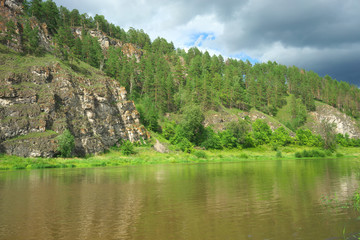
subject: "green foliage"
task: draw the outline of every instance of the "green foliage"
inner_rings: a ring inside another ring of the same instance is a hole
[[[296,158],[301,158],[316,157],[320,157],[322,158],[327,156],[327,155],[324,151],[316,150],[312,150],[306,151],[308,150],[304,150],[301,152],[296,152],[295,155]]]
[[[292,130],[294,131],[305,123],[307,118],[307,113],[306,106],[302,103],[301,99],[296,99],[295,95],[291,95],[290,98],[290,104],[289,102],[291,115],[291,120],[286,123],[286,126]]]
[[[248,133],[244,139],[243,143],[243,147],[246,148],[252,148],[256,147],[256,141],[253,137],[252,134]]]
[[[243,144],[245,138],[250,130],[250,124],[246,121],[241,119],[240,118],[238,122],[230,122],[226,125],[226,129],[230,131],[237,140],[238,145],[239,144]]]
[[[148,129],[154,131],[158,131],[160,127],[158,123],[159,115],[158,111],[155,106],[154,102],[148,97],[145,97],[143,101],[139,104],[137,106],[137,110],[139,111],[140,115],[140,120],[143,125]]]
[[[176,125],[175,122],[165,122],[163,126],[162,127],[162,135],[163,135],[165,139],[169,140],[175,136],[175,129]]]
[[[238,142],[236,137],[234,137],[234,135],[230,130],[226,130],[222,132],[221,131],[220,135],[222,146],[229,149],[236,148]]]
[[[271,142],[279,146],[286,146],[292,143],[292,139],[288,131],[286,131],[284,127],[279,127],[281,128],[277,128],[273,133],[271,138]]]
[[[194,151],[192,154],[196,156],[198,158],[202,158],[206,159],[207,158],[207,154],[203,151],[196,150],[198,151]]]
[[[42,3],[42,10],[43,14],[42,19],[47,25],[48,30],[50,33],[51,34],[55,34],[57,30],[60,20],[60,14],[56,4],[52,0],[48,0]]]
[[[191,153],[193,150],[194,145],[186,138],[182,138],[178,141],[177,145],[183,152],[187,153]]]
[[[323,142],[320,135],[313,135],[309,129],[298,129],[296,132],[295,143],[301,146],[317,147],[321,147]]]
[[[276,156],[278,158],[282,158],[282,152],[281,151],[277,151]]]
[[[62,157],[71,157],[73,149],[74,149],[75,145],[74,137],[68,129],[66,129],[62,134],[57,137],[58,141],[58,149],[57,149]]]
[[[38,31],[39,31],[37,27],[32,28],[32,27],[29,21],[25,21],[23,32],[22,36],[21,34],[22,42],[22,47],[25,54],[34,54],[36,55],[41,54],[42,51],[39,44],[39,40]]]
[[[197,105],[189,105],[184,108],[183,115],[183,119],[180,123],[181,126],[187,134],[187,137],[189,141],[193,143],[198,145],[200,144],[203,137],[204,132],[204,128],[202,124],[205,118],[203,113],[201,107]]]
[[[341,134],[336,134],[336,140],[337,144],[338,144],[344,147],[360,147],[360,139],[352,138],[350,138],[348,134],[343,135]]]
[[[323,145],[324,149],[325,149],[333,151],[335,150],[337,145],[336,140],[335,128],[335,124],[332,124],[326,121],[322,121],[321,124],[321,128],[323,139]]]
[[[7,29],[4,40],[5,40],[6,44],[8,44],[8,45],[12,43],[15,43],[14,39],[17,37],[16,28],[16,26],[14,22],[10,20],[11,21],[6,22],[6,29]]]
[[[272,132],[269,126],[264,120],[258,119],[252,124],[253,135],[256,142],[256,145],[260,145],[269,143],[271,139],[272,133]]]
[[[129,140],[124,141],[126,142],[121,143],[120,150],[122,154],[127,156],[128,155],[135,154],[136,152],[134,148],[133,142],[132,144]]]
[[[360,212],[360,192],[358,191],[359,192],[355,192],[352,199],[353,203],[353,206],[356,210]]]
[[[207,127],[205,130],[205,136],[204,140],[201,144],[201,146],[207,149],[223,149],[222,140],[219,135],[215,132],[214,131],[211,127]]]
[[[130,43],[143,50],[140,62],[121,58],[120,64],[114,62],[114,58],[109,51],[105,58],[97,39],[92,38],[87,34],[83,34],[81,41],[77,41],[75,47],[70,44],[64,44],[56,49],[57,55],[66,60],[79,59],[85,61],[94,67],[102,69],[104,60],[108,62],[104,69],[108,75],[116,78],[128,91],[130,96],[137,101],[149,96],[160,113],[177,111],[186,104],[195,104],[200,106],[204,109],[211,109],[215,110],[222,106],[244,110],[248,110],[253,107],[267,114],[274,115],[286,104],[285,98],[291,93],[288,103],[292,117],[284,122],[289,128],[295,131],[306,122],[307,111],[315,110],[314,98],[335,107],[354,117],[360,117],[358,104],[360,90],[356,86],[343,82],[339,82],[329,76],[321,77],[314,72],[301,69],[294,66],[290,67],[273,62],[252,64],[248,61],[232,59],[226,59],[226,65],[223,56],[212,56],[207,52],[202,52],[196,47],[191,48],[187,52],[181,49],[174,51],[174,45],[161,38],[156,38],[152,43],[149,36],[144,31],[131,28],[127,31],[109,22],[101,15],[90,16],[86,14],[80,14],[77,9],[69,10],[62,6],[58,8],[52,0],[33,0],[24,2],[24,10],[27,18],[32,17],[47,24],[51,36],[61,33],[60,26],[68,30],[80,26],[84,29],[92,29],[96,28],[112,38],[116,38],[124,43]],[[26,39],[24,49],[27,54],[36,54],[36,41]],[[9,22],[8,39],[13,32]],[[233,131],[234,137],[241,141],[243,140]],[[64,39],[72,40],[73,36],[67,35]]]

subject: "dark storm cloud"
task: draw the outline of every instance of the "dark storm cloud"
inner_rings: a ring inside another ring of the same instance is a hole
[[[134,0],[130,1],[112,0],[95,1],[91,0],[79,0],[75,1],[63,0],[54,0],[59,5],[63,5],[71,9],[76,8],[83,12],[94,14],[102,14],[112,22],[124,28],[133,27],[143,29],[153,38],[159,35],[175,43],[179,47],[185,47],[193,37],[204,32],[213,34],[214,38],[199,39],[203,41],[198,46],[219,52],[226,56],[235,55],[247,55],[260,61],[275,60],[284,65],[294,65],[317,72],[321,75],[327,74],[339,80],[344,80],[360,85],[360,25],[360,0],[303,0],[299,1],[279,0],[224,0],[220,1],[194,0],[177,0],[173,1],[157,0]]]

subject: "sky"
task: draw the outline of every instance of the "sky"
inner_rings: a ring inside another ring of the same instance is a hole
[[[102,15],[110,22],[126,30],[131,27],[144,30],[152,40],[159,36],[173,42],[176,48],[182,48],[187,49],[196,45],[200,50],[213,54],[245,60],[249,59],[252,63],[272,61],[289,66],[295,66],[316,72],[321,76],[328,75],[340,81],[347,81],[360,87],[360,0],[232,0],[136,0],[75,0],[54,0],[58,6],[62,5],[71,10],[75,8],[82,13],[87,13],[91,16]]]

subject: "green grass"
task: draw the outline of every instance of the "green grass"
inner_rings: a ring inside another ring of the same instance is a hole
[[[49,130],[44,131],[46,132],[37,132],[31,133],[24,135],[18,136],[14,138],[7,140],[7,142],[10,142],[20,140],[35,138],[46,137],[54,135],[58,135],[57,134],[55,131]]]
[[[284,124],[291,121],[292,119],[291,113],[290,104],[289,104],[291,96],[290,95],[286,97],[286,100],[287,104],[283,106],[283,107],[279,109],[276,115],[276,119],[280,122]]]
[[[54,55],[47,53],[41,56],[24,55],[16,52],[10,49],[2,44],[0,44],[0,78],[4,78],[12,74],[27,74],[30,68],[34,66],[40,67],[45,66],[51,66],[55,64],[55,63],[59,63],[62,69],[66,72],[71,72],[72,75],[77,76],[87,77],[93,79],[104,78],[105,76],[103,72],[93,67],[86,63],[81,61],[77,62],[76,61],[70,62],[63,62],[58,59]]]
[[[127,156],[122,155],[120,151],[110,149],[107,153],[97,155],[84,158],[25,158],[13,156],[0,155],[0,170],[36,169],[43,168],[71,168],[75,167],[79,168],[106,167],[134,165],[159,164],[190,163],[204,163],[227,162],[255,161],[270,160],[288,160],[295,159],[295,152],[317,150],[316,148],[303,147],[295,146],[279,147],[278,151],[274,151],[271,146],[264,145],[259,147],[250,149],[214,150],[198,150],[191,154],[185,153],[178,151],[174,151],[164,154],[156,152],[152,147],[135,147],[137,153],[133,155]],[[359,148],[339,148],[337,152],[341,154],[341,157],[360,157]],[[336,158],[338,154],[334,153],[326,157]],[[279,156],[279,150],[281,153],[281,159]]]

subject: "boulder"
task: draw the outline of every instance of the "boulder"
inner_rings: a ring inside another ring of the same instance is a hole
[[[169,151],[169,149],[163,144],[158,140],[156,138],[156,145],[155,143],[154,148],[157,152],[164,153],[168,153]]]

